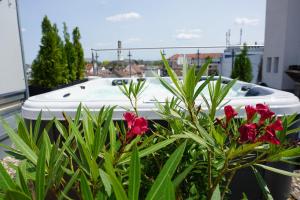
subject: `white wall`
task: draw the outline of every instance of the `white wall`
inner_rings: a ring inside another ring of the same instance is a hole
[[[300,0],[267,0],[266,12],[265,43],[264,61],[263,72],[263,82],[267,83],[271,87],[279,89],[294,89],[294,82],[286,75],[285,71],[288,69],[289,65],[295,65],[300,64],[300,58],[299,60],[300,52]],[[279,57],[278,73],[274,73],[274,67],[273,63],[274,57]],[[271,57],[272,61],[271,72],[267,72],[267,58]]]
[[[23,70],[23,66],[21,48],[18,26],[17,12],[15,0],[11,0],[7,1],[3,0],[0,3],[0,96],[4,94],[20,91],[25,91],[25,79]],[[11,5],[8,5],[10,1]]]

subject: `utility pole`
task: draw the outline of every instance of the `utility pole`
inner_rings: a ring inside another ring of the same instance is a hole
[[[197,68],[200,69],[200,52],[198,48],[197,53]]]
[[[129,66],[130,76],[131,78],[131,59],[132,53],[131,55],[130,50],[128,54],[129,60]]]
[[[98,77],[98,56],[99,58],[97,51],[96,53],[96,57],[95,55],[96,59],[96,74]]]
[[[235,58],[234,60],[235,56],[235,52],[233,46],[232,49],[232,69],[231,73],[232,73],[234,66],[234,62]]]

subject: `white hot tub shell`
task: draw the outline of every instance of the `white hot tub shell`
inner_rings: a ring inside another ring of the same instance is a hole
[[[42,110],[42,120],[50,120],[55,117],[60,120],[64,120],[62,113],[64,112],[71,117],[75,116],[77,108],[80,103],[91,111],[95,112],[99,111],[102,106],[117,106],[114,111],[113,120],[121,120],[126,108],[130,108],[130,104],[127,98],[121,92],[118,86],[113,86],[111,82],[126,80],[127,82],[131,81],[139,81],[135,78],[129,79],[119,78],[98,78],[76,85],[39,95],[33,96],[26,100],[22,107],[22,116],[26,119],[35,120]],[[237,81],[227,96],[224,101],[236,108],[241,107],[239,115],[244,116],[244,105],[254,105],[258,103],[267,103],[273,111],[278,115],[290,115],[296,113],[300,114],[300,104],[299,100],[294,94],[253,84]],[[152,120],[159,120],[160,116],[157,114],[156,101],[163,102],[168,98],[172,98],[172,94],[162,86],[157,78],[146,78],[146,89],[141,95],[138,102],[138,109],[140,115]],[[196,102],[197,105],[201,105],[204,112],[207,108],[200,94]],[[232,79],[222,78],[224,84]],[[207,96],[207,89],[202,93]],[[223,111],[216,115],[223,115]],[[170,81],[169,77],[164,79]]]

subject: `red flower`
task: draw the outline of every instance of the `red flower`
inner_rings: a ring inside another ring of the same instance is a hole
[[[270,110],[268,106],[269,105],[263,104],[257,104],[256,107],[257,112],[259,113],[261,117],[260,116],[259,124],[263,124],[266,119],[270,119],[275,113]]]
[[[233,108],[231,105],[228,105],[224,107],[224,111],[226,116],[226,123],[227,125],[229,121],[238,114]]]
[[[283,130],[282,121],[279,119],[277,119],[273,124],[269,125],[270,128],[276,131],[282,131]]]
[[[248,124],[245,124],[240,126],[238,130],[240,132],[240,136],[239,141],[243,143],[244,142],[245,142],[249,141],[254,142],[255,138],[257,134],[256,128],[256,124],[252,123]]]
[[[257,111],[255,107],[250,105],[246,106],[245,105],[245,109],[247,116],[247,121],[250,122],[253,118]]]
[[[123,116],[127,123],[128,128],[131,129],[131,128],[134,123],[136,116],[135,114],[130,112],[127,112],[123,114]]]
[[[264,135],[262,135],[259,139],[258,137],[258,141],[264,142],[268,142],[276,145],[280,144],[280,142],[278,138],[276,137],[275,130],[270,128],[269,125],[267,128],[266,126],[266,131]]]
[[[277,119],[275,122],[269,125],[265,128],[265,134],[261,136],[258,140],[258,141],[267,142],[278,145],[280,142],[278,138],[276,136],[276,131],[282,131],[283,129],[282,123],[280,119]]]
[[[125,120],[127,121],[127,125],[129,130],[126,135],[127,138],[132,138],[138,135],[141,135],[145,133],[148,129],[148,123],[146,119],[142,117],[138,117],[132,113],[128,112],[127,111],[124,115]]]

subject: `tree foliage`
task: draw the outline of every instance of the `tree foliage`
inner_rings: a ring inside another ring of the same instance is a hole
[[[235,60],[234,67],[231,76],[231,78],[236,78],[242,81],[249,82],[253,79],[252,71],[252,67],[251,62],[248,57],[247,55],[248,53],[248,49],[245,43],[244,46],[240,55],[239,54]]]
[[[82,79],[84,76],[84,55],[82,46],[80,42],[80,38],[81,38],[80,32],[78,27],[75,27],[73,31],[73,44],[76,56],[76,69],[77,67],[76,74],[76,78],[78,79]]]
[[[63,81],[63,74],[64,62],[63,57],[62,42],[58,34],[58,29],[57,31],[56,25],[52,25],[50,21],[46,15],[42,22],[42,36],[40,48],[37,57],[33,62],[32,67],[32,78],[33,76],[32,84],[44,87],[48,87],[52,88],[62,83]]]
[[[66,57],[67,66],[68,72],[68,78],[70,82],[74,81],[76,80],[76,76],[77,66],[76,68],[77,58],[76,53],[73,45],[71,41],[70,40],[70,36],[68,32],[66,23],[64,23],[64,29],[63,34],[64,32],[64,38],[65,42],[64,49]]]
[[[45,16],[42,22],[42,37],[41,42],[40,49],[36,58],[33,62],[32,67],[32,79],[31,83],[36,86],[52,88],[60,85],[69,83],[84,77],[84,65],[85,67],[83,49],[80,40],[80,34],[78,26],[73,31],[73,41],[71,41],[69,33],[68,34],[66,23],[64,23],[64,28],[63,33],[64,39],[63,41],[59,35],[59,31],[56,25],[51,23],[47,16]]]

